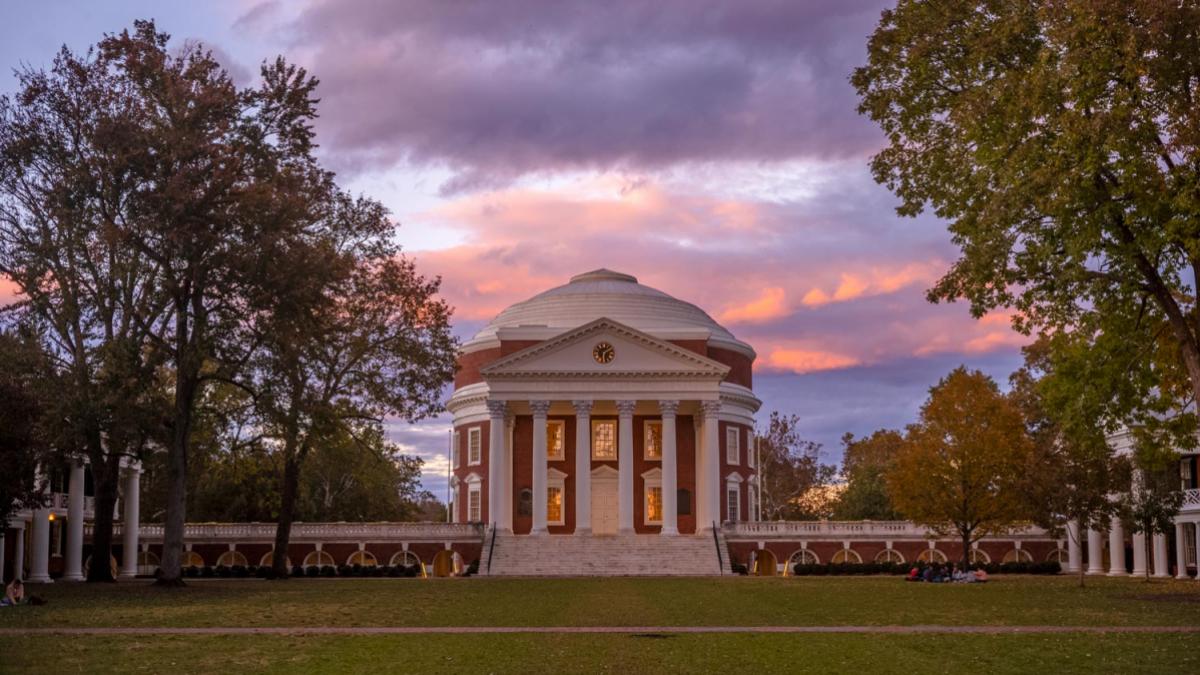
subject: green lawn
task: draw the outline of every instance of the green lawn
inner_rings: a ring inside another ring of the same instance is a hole
[[[1200,670],[1195,635],[951,635],[879,636],[857,635],[680,635],[664,638],[617,635],[450,635],[321,637],[244,636],[230,637],[162,637],[148,638],[74,637],[0,638],[0,671],[18,673],[90,673],[425,672],[666,672],[965,673],[1180,673]]]
[[[143,582],[102,586],[62,584],[29,588],[49,601],[45,606],[0,610],[0,627],[73,626],[438,626],[839,625],[1200,625],[1200,582],[1090,578],[1083,590],[1073,578],[997,576],[987,585],[911,584],[894,577],[845,578],[579,579],[418,579],[193,581],[186,589],[160,589]]]
[[[460,626],[998,625],[1200,626],[1200,582],[1095,578],[1080,590],[1073,578],[1007,577],[983,585],[910,585],[897,578],[535,579],[196,581],[184,589],[164,590],[140,582],[101,586],[58,584],[30,589],[50,601],[46,606],[0,609],[0,628],[43,627]],[[760,670],[770,672],[1200,672],[1196,634],[1146,633],[982,635],[922,634],[705,634],[658,635],[572,634],[305,636],[0,636],[0,672],[293,672],[440,671],[519,672]]]

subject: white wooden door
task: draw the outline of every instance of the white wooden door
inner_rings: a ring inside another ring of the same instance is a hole
[[[591,487],[591,510],[593,534],[616,534],[618,527],[618,485],[616,480],[594,480]]]

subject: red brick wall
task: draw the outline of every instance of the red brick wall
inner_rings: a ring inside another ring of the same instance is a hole
[[[456,454],[459,463],[452,473],[460,480],[455,495],[455,511],[453,515],[454,522],[466,522],[468,515],[468,498],[469,486],[465,479],[474,472],[482,479],[481,494],[481,521],[489,524],[491,516],[488,507],[490,447],[490,422],[483,421],[456,426],[455,431],[459,433]],[[469,465],[468,447],[469,443],[469,430],[476,427],[480,428],[481,448],[481,464]]]
[[[749,479],[755,472],[748,465],[749,460],[752,450],[749,446],[752,440],[752,431],[748,426],[729,422],[719,422],[720,468],[720,517],[723,522],[728,521],[729,517],[727,501],[725,493],[727,486],[726,478],[732,473],[736,473],[744,479],[740,485],[739,520],[744,521],[748,519],[750,505],[749,496]],[[727,429],[734,428],[738,430],[739,438],[739,455],[737,464],[729,464],[727,454],[728,440]]]
[[[752,389],[752,374],[753,360],[738,352],[718,347],[709,346],[707,357],[730,367],[731,369],[724,380],[739,385]]]
[[[1012,540],[997,539],[980,541],[979,548],[987,553],[993,563],[1001,563],[1006,554],[1014,549]],[[830,563],[834,554],[845,546],[842,541],[808,541],[807,549],[816,554],[822,564]],[[861,556],[863,563],[871,563],[886,547],[885,540],[873,541],[853,541],[850,548]],[[779,563],[786,563],[794,553],[801,549],[800,541],[768,541],[764,546],[775,555]],[[921,553],[929,548],[928,543],[923,541],[895,541],[892,547],[904,557],[906,563],[914,563]],[[1034,562],[1043,562],[1057,546],[1056,541],[1022,541],[1022,549],[1030,553]],[[747,564],[752,554],[758,547],[754,541],[739,541],[729,543],[730,554],[736,562]],[[947,540],[937,540],[936,548],[947,557],[948,562],[955,562],[961,559],[962,544]]]

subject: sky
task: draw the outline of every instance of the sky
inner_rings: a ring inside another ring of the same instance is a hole
[[[197,3],[45,0],[36,10],[5,0],[0,9],[0,93],[12,93],[14,67],[46,67],[62,44],[78,51],[140,18],[151,18],[179,44],[197,40],[211,49],[238,83],[252,84],[262,61],[282,55],[319,78],[318,152],[346,188],[383,201],[399,224],[398,238],[423,274],[441,276],[443,297],[454,307],[455,333],[465,340],[505,307],[594,268],[609,267],[699,306],[756,349],[755,390],[764,402],[760,421],[771,411],[799,415],[802,436],[823,444],[825,462],[840,460],[842,436],[912,423],[931,385],[959,364],[983,370],[1003,383],[1020,362],[1021,337],[1002,313],[974,320],[964,303],[930,305],[924,294],[958,256],[944,223],[929,214],[907,219],[895,215],[896,198],[871,178],[869,160],[886,141],[876,126],[856,113],[856,96],[847,76],[866,59],[866,40],[888,3],[870,0],[676,0],[585,2],[447,2],[439,0],[214,0]],[[425,487],[444,496],[448,415],[415,424],[389,423],[392,440],[426,460]]]

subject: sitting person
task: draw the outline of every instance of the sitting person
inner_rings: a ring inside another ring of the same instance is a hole
[[[917,582],[921,581],[921,570],[915,566],[911,568],[911,569],[906,578],[906,581]]]
[[[925,582],[933,582],[934,578],[934,569],[932,565],[925,567],[923,572],[922,577]]]
[[[957,582],[961,582],[965,580],[965,574],[962,570],[957,567],[957,564],[952,566],[951,577],[952,581]]]
[[[975,581],[980,583],[984,583],[988,581],[988,575],[985,569],[981,568],[976,571],[975,576]]]
[[[0,602],[0,606],[14,606],[24,604],[25,600],[23,582],[18,578],[15,579],[7,586],[5,596]]]

